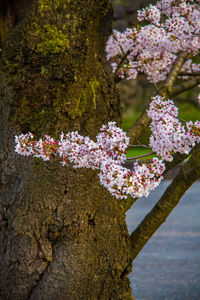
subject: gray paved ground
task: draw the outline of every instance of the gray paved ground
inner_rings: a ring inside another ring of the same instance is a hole
[[[186,193],[179,204],[161,227],[143,249],[136,259],[133,266],[134,271],[130,274],[130,278],[134,296],[136,300],[200,300],[200,182],[196,182]],[[137,201],[127,213],[127,219],[128,227],[130,232],[134,229],[159,198],[159,196],[169,183],[169,181],[165,181],[157,190],[153,191],[149,199],[143,198]]]

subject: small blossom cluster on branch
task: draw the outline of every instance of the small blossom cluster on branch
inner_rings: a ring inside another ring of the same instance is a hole
[[[128,195],[133,198],[137,197],[148,196],[151,190],[155,189],[160,183],[163,178],[162,175],[165,169],[165,165],[162,160],[155,157],[152,161],[145,163],[139,160],[135,162],[132,170],[127,169],[119,164],[114,163],[112,159],[107,160],[103,161],[99,174],[100,182],[112,195],[119,199],[126,199]]]
[[[172,161],[174,153],[178,152],[182,154],[188,154],[195,145],[195,144],[200,142],[200,121],[192,122],[186,122],[186,126],[182,125],[178,118],[178,110],[173,101],[171,100],[166,100],[160,96],[154,96],[150,104],[150,108],[148,111],[148,116],[152,119],[151,126],[152,134],[150,138],[150,145],[153,151],[157,153],[158,156],[167,161]]]
[[[27,156],[33,155],[34,157],[41,158],[45,161],[49,161],[50,158],[52,154],[57,152],[58,148],[58,143],[60,143],[49,136],[45,135],[44,134],[44,138],[39,140],[39,141],[34,140],[34,135],[30,132],[26,134],[20,134],[19,136],[15,136],[15,141],[16,145],[15,148],[15,152],[22,155]]]
[[[34,140],[34,136],[32,133],[22,134],[18,136],[15,136],[15,140],[16,144],[15,151],[19,154],[27,156],[32,155],[37,158],[41,158],[45,161],[49,160],[52,154],[61,156],[62,164],[65,165],[67,160],[74,164],[75,169],[83,167],[95,169],[99,169],[103,158],[111,158],[121,163],[126,160],[126,149],[129,143],[129,139],[126,134],[122,129],[117,127],[115,122],[109,122],[108,125],[103,125],[100,130],[100,132],[97,136],[97,142],[95,142],[88,137],[81,136],[77,131],[68,133],[68,134],[61,133],[59,141],[56,141],[52,138],[46,135],[38,141]]]
[[[193,63],[192,59],[188,59],[184,64],[182,68],[181,72],[189,74],[186,76],[180,76],[183,78],[187,78],[194,73],[196,73],[200,72],[200,64]]]
[[[62,164],[65,165],[67,159],[73,164],[75,168],[79,168],[83,167],[95,169],[100,169],[103,160],[110,158],[119,163],[123,163],[126,159],[126,149],[129,143],[129,139],[123,131],[115,125],[115,122],[109,122],[108,125],[103,125],[100,132],[97,136],[97,142],[95,142],[88,137],[84,137],[78,134],[78,132],[72,132],[65,135],[62,133],[60,137],[60,141],[58,143],[59,147],[57,151],[59,155],[62,159]]]
[[[88,137],[84,137],[78,134],[78,132],[72,132],[65,135],[62,133],[59,141],[55,141],[52,137],[46,136],[38,141],[34,140],[34,136],[30,133],[20,135],[15,137],[16,146],[15,151],[19,154],[26,156],[31,155],[38,158],[42,158],[44,161],[48,161],[53,154],[61,157],[63,166],[68,159],[76,169],[84,167],[99,170],[99,176],[101,184],[108,189],[111,194],[120,199],[127,198],[127,196],[136,197],[145,195],[146,197],[151,190],[158,186],[162,178],[162,174],[165,168],[163,162],[157,158],[154,159],[146,164],[142,162],[136,162],[132,171],[120,165],[126,160],[126,150],[129,143],[129,139],[124,131],[117,127],[115,122],[109,122],[108,125],[103,125],[97,137],[97,141],[95,142]]]
[[[112,35],[107,42],[107,58],[111,63],[113,70],[119,77],[129,79],[135,79],[139,72],[144,73],[151,82],[157,82],[165,79],[170,70],[172,65],[180,51],[187,51],[191,57],[197,55],[200,49],[200,4],[199,0],[182,1],[170,0],[161,0],[155,4],[138,11],[138,22],[149,22],[149,25],[135,27],[126,29],[123,33],[114,30]],[[189,72],[200,71],[200,65],[191,62],[190,58],[183,67],[182,72],[188,71],[189,66]]]

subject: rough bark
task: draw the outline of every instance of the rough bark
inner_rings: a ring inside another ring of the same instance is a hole
[[[10,15],[14,1],[3,1],[4,5],[0,16],[2,24],[10,23],[9,27],[1,27],[1,41],[3,48],[0,60],[1,70],[0,93],[1,123],[0,139],[1,157],[1,196],[0,200],[1,222],[0,237],[1,241],[0,254],[0,299],[35,299],[71,299],[132,299],[127,275],[131,267],[129,239],[124,215],[118,201],[112,197],[100,186],[97,174],[90,170],[76,170],[69,166],[63,168],[55,158],[48,163],[32,158],[19,157],[14,151],[14,134],[31,131],[38,137],[45,133],[57,138],[61,131],[77,130],[94,138],[101,125],[110,120],[120,120],[121,108],[114,84],[106,69],[104,58],[104,49],[105,41],[110,31],[111,7],[107,0],[96,1],[90,0],[59,0],[53,1],[41,0],[27,1],[16,1],[15,18]]]

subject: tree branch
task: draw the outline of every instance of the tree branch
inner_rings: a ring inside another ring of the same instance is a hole
[[[139,144],[134,145],[130,145],[129,143],[128,148],[132,148],[133,146],[133,148],[137,147],[151,149],[151,147],[150,146],[139,143]]]
[[[159,92],[162,96],[166,97],[170,95],[169,91],[174,84],[177,78],[184,63],[188,55],[188,53],[184,51],[181,51],[178,55],[174,63],[173,64],[171,69],[163,86],[160,90]]]
[[[117,72],[122,66],[124,62],[125,61],[126,61],[127,56],[130,54],[131,50],[129,50],[125,53],[123,53],[123,49],[121,49],[121,50],[123,54],[123,55],[118,66],[117,67],[114,74],[114,80],[116,84],[120,82],[120,81],[124,79],[125,78],[120,78],[117,76]]]
[[[200,76],[200,72],[188,73],[190,72],[182,72],[178,75],[181,76],[190,76],[195,77],[196,76]]]
[[[173,87],[169,88],[169,95],[172,96],[179,94],[187,90],[191,89],[200,84],[200,76],[197,76],[197,77],[190,80],[184,82],[180,84]]]
[[[144,219],[138,226],[135,231],[131,234],[130,238],[131,246],[131,257],[133,261],[147,242],[160,226],[164,223],[166,219],[178,203],[183,195],[187,190],[196,180],[200,178],[200,146],[194,150],[193,154],[189,160],[181,169],[178,175],[174,179],[161,198],[154,207]]]
[[[155,154],[155,152],[152,152],[145,154],[133,157],[128,157],[127,160],[131,160],[138,159],[144,157],[151,156],[149,155]]]
[[[182,67],[185,61],[188,54],[185,52],[181,51],[178,55],[170,71],[164,84],[158,92],[161,96],[166,97],[170,95],[169,91],[177,78]],[[137,143],[137,142],[146,130],[146,129],[149,125],[151,120],[150,119],[147,114],[146,110],[149,105],[149,101],[148,103],[144,110],[140,116],[133,125],[128,131],[127,133],[130,138],[130,143]]]
[[[130,143],[135,144],[136,144],[139,139],[140,141],[141,136],[143,135],[150,123],[151,119],[148,117],[147,113],[146,109],[147,111],[148,106],[147,105],[139,117],[133,125],[127,132],[127,134],[130,138]]]
[[[173,161],[171,162],[166,162],[165,164],[165,168],[166,168],[163,174],[164,177],[170,170],[171,170],[184,161],[188,156],[187,154],[176,153],[173,157]]]
[[[188,55],[188,53],[184,51],[181,51],[178,55],[174,63],[166,80],[165,85],[165,86],[169,87],[173,86],[184,63]]]

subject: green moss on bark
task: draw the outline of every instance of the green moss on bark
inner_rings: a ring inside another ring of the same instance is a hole
[[[84,3],[83,7],[87,9],[82,9],[80,2],[76,6],[73,1],[68,1],[66,10],[64,8],[66,1],[51,2],[47,9],[46,7],[47,1],[39,1],[37,7],[36,0],[32,7],[36,14],[29,13],[22,26],[25,30],[19,27],[11,33],[12,38],[7,41],[5,48],[6,56],[4,68],[10,71],[7,80],[12,84],[15,91],[16,98],[13,104],[12,113],[14,120],[20,123],[23,131],[33,131],[39,136],[45,132],[49,133],[56,134],[61,130],[80,130],[82,122],[87,130],[87,135],[91,127],[98,128],[109,119],[118,121],[121,108],[118,101],[117,106],[115,103],[116,92],[106,73],[102,56],[104,50],[106,31],[105,33],[100,30],[102,24],[106,27],[103,23],[103,17],[111,8],[102,0],[101,13],[98,12],[95,3],[90,1]],[[93,116],[101,115],[101,122],[92,122]],[[92,13],[88,16],[88,6]],[[93,18],[94,13],[97,13],[97,17]],[[15,54],[14,49],[20,49]],[[110,110],[110,105],[115,108]],[[55,129],[54,123],[58,125]]]
[[[92,110],[95,110],[96,108],[96,100],[99,92],[98,89],[100,85],[96,78],[94,77],[95,78],[91,78],[89,82],[83,87],[80,97],[78,99],[76,109],[77,114],[81,116],[86,111],[88,103],[88,96],[89,94],[92,100]]]
[[[61,52],[66,51],[67,48],[69,48],[69,41],[67,37],[64,33],[63,30],[57,28],[57,26],[49,24],[45,24],[40,31],[39,35],[40,41],[37,45],[37,52],[41,52],[42,54],[46,55],[49,53],[57,53]],[[65,29],[65,27],[63,24],[63,29]]]

